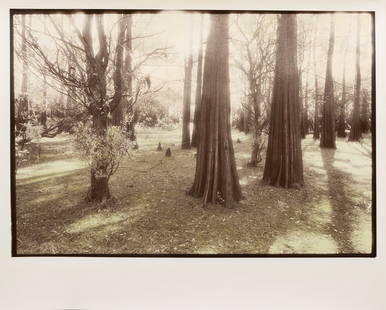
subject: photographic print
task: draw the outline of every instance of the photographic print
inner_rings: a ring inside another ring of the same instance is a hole
[[[220,11],[118,10],[20,10],[11,10],[11,106],[12,256],[272,256],[375,256],[375,95],[374,12]]]

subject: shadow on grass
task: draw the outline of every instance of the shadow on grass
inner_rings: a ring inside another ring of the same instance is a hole
[[[334,167],[336,149],[321,149],[323,164],[328,176],[328,191],[330,203],[332,207],[331,223],[328,228],[328,232],[335,240],[340,253],[352,254],[355,253],[355,249],[352,243],[351,235],[352,235],[354,228],[353,226],[356,220],[356,216],[354,209],[355,201],[348,195],[349,191],[349,184],[353,184],[353,180],[351,175],[340,170]]]

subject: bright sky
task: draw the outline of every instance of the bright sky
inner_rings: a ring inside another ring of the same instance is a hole
[[[133,23],[133,37],[152,34],[147,38],[135,40],[133,44],[134,48],[134,59],[140,58],[144,53],[158,47],[169,47],[167,58],[151,60],[140,70],[145,74],[150,74],[153,85],[165,83],[182,97],[184,69],[183,70],[184,59],[188,53],[190,39],[193,32],[193,51],[194,61],[196,61],[199,39],[200,15],[196,13],[189,13],[167,11],[157,14],[139,14],[134,16]],[[341,83],[344,60],[347,68],[346,79],[348,84],[353,84],[355,76],[355,58],[357,14],[341,14],[335,14],[335,50],[333,62],[333,69],[334,79]],[[303,14],[298,16],[298,29],[305,28],[312,32],[313,27],[317,23],[318,33],[318,47],[317,52],[318,66],[317,70],[321,77],[325,76],[326,57],[327,53],[330,18],[329,14]],[[363,82],[365,86],[370,84],[372,55],[371,40],[371,15],[362,13],[360,18],[361,28],[361,70]],[[48,50],[55,51],[55,45],[52,39],[41,33],[48,31],[55,33],[47,17],[32,14],[31,23],[32,30],[40,31],[35,33],[39,40]],[[231,96],[232,106],[236,106],[240,103],[245,81],[240,78],[240,73],[232,66],[231,71]],[[104,18],[106,33],[111,33],[113,46],[116,37],[118,14],[105,14]],[[74,36],[74,32],[67,17],[57,14],[54,18],[63,25],[70,36]],[[15,87],[16,95],[19,91],[21,79],[20,70],[20,62],[15,56]],[[41,96],[41,79],[31,76],[30,81],[30,88],[36,93],[37,97]],[[230,19],[230,37],[242,39],[240,34],[234,26],[235,15],[231,14]],[[305,70],[309,69],[312,78],[313,70],[313,63],[308,59],[312,54],[305,53]],[[73,19],[76,24],[81,30],[84,18],[83,14],[77,14]],[[203,26],[205,42],[209,26],[209,17],[205,14]],[[194,102],[195,77],[196,67],[194,67],[193,72],[192,102]],[[19,47],[20,39],[15,31],[15,47]],[[252,17],[248,14],[239,16],[241,20]],[[347,57],[343,56],[347,45],[348,47]],[[20,20],[20,16],[16,16],[15,23]],[[239,55],[231,55],[231,57],[237,57]],[[236,50],[231,47],[231,52]],[[98,47],[97,42],[94,48]],[[251,28],[246,30],[251,32]],[[306,39],[311,40],[308,36]]]

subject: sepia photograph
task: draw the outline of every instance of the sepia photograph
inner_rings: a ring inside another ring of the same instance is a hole
[[[11,138],[12,256],[214,256],[290,257],[295,256],[374,257],[376,253],[375,218],[375,12],[359,11],[325,11],[79,10],[11,9],[10,13],[11,67]]]

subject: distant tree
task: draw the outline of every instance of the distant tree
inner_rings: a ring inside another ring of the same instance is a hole
[[[191,142],[191,147],[197,147],[200,135],[199,121],[200,115],[201,94],[202,92],[202,80],[203,46],[203,15],[201,15],[200,28],[199,49],[198,54],[197,71],[196,82],[195,105],[194,119],[193,126],[193,130]]]
[[[314,81],[314,110],[313,139],[316,140],[320,138],[320,124],[319,120],[320,114],[319,98],[318,83],[317,60],[316,55],[316,51],[317,35],[318,31],[317,27],[318,23],[318,16],[315,16],[315,26],[313,40],[313,48],[312,46],[313,51],[312,53],[313,59]]]
[[[363,93],[362,98],[361,120],[362,133],[368,133],[370,129],[370,121],[369,110],[369,103],[370,101],[368,92],[365,88],[362,93]]]
[[[192,39],[193,41],[192,35],[193,29],[191,29],[189,42],[190,44],[189,54],[187,56],[185,60],[184,70],[185,72],[184,82],[183,101],[182,129],[182,138],[181,149],[190,149],[191,145],[190,142],[190,127],[191,114],[190,112],[191,108],[191,104],[192,70],[193,66],[192,43]],[[190,21],[193,22],[193,20]]]
[[[353,108],[351,124],[351,128],[348,141],[359,141],[362,137],[361,121],[360,112],[361,90],[361,82],[360,59],[360,16],[358,13],[357,20],[357,36],[356,41],[357,39],[356,50],[356,75],[354,93],[354,104]]]
[[[330,26],[329,45],[328,49],[326,74],[325,83],[324,97],[322,109],[322,117],[321,132],[320,147],[327,148],[336,148],[335,139],[336,139],[335,126],[335,113],[334,90],[334,83],[332,73],[332,61],[334,50],[335,34],[335,30],[334,15],[331,13]]]
[[[230,113],[229,57],[229,39],[228,20],[229,16],[226,14],[211,14],[211,25],[206,49],[203,82],[200,124],[200,138],[197,151],[196,168],[194,182],[189,192],[192,195],[196,197],[202,197],[204,205],[208,203],[224,203],[225,207],[231,207],[233,201],[239,201],[242,197],[236,166],[231,136]]]
[[[242,102],[242,107],[241,111],[239,128],[246,133],[252,132],[252,144],[250,166],[255,166],[262,161],[261,153],[264,147],[263,133],[266,129],[268,122],[268,115],[269,96],[272,86],[272,77],[274,69],[274,51],[275,39],[274,35],[270,30],[274,21],[263,15],[253,16],[254,23],[252,32],[247,31],[247,27],[243,27],[238,18],[235,19],[235,24],[241,35],[241,39],[234,39],[234,44],[242,51],[234,59],[236,66],[243,75],[246,81],[245,94],[245,98]],[[248,28],[251,28],[249,24]]]
[[[263,182],[270,185],[283,187],[287,188],[292,187],[298,187],[304,185],[300,127],[299,74],[297,63],[297,35],[296,14],[281,14],[278,20],[276,62],[272,100],[269,139],[263,178]]]
[[[346,61],[345,61],[347,53],[347,46],[346,48],[343,66],[342,90],[342,94],[341,99],[339,106],[339,113],[337,127],[337,136],[343,138],[347,137],[346,136],[346,115],[345,117],[346,111],[346,100],[347,102],[346,95]]]

